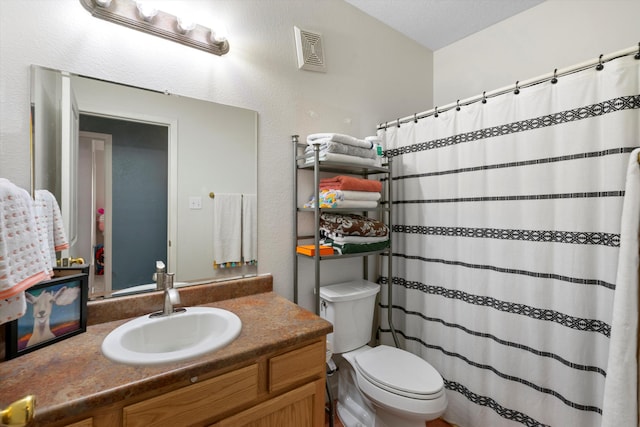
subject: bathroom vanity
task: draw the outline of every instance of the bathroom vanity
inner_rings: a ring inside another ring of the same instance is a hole
[[[134,296],[100,303],[89,309],[89,325],[84,333],[12,360],[0,363],[0,403],[7,404],[25,395],[32,394],[36,396],[35,426],[111,427],[130,426],[263,426],[286,427],[323,426],[325,406],[325,359],[326,335],[333,330],[330,323],[271,292],[272,277],[262,277],[180,289],[182,301],[189,306],[196,299],[202,305],[230,310],[242,319],[242,330],[238,338],[222,349],[191,360],[154,366],[132,366],[111,362],[101,354],[100,345],[110,331],[134,317],[154,310],[161,295]],[[127,308],[122,312],[109,305],[114,303]],[[133,314],[132,310],[148,309],[150,303],[152,310]],[[108,319],[108,312],[119,319]]]

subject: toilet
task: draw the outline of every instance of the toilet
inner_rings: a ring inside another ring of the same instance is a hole
[[[373,347],[366,345],[370,340],[376,296],[380,289],[379,285],[362,279],[338,284],[320,287],[321,306],[320,316],[334,324],[334,332],[328,335],[328,348],[337,355],[339,376],[337,410],[338,416],[345,427],[425,427],[425,422],[439,417],[446,410],[447,400],[442,377],[427,361],[407,351],[384,345]]]

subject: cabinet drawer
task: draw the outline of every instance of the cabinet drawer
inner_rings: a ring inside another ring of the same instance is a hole
[[[146,427],[152,425],[169,425],[173,427],[187,426],[204,421],[219,414],[255,400],[258,395],[258,365],[254,364],[250,366],[192,385],[123,408],[123,419],[125,427]]]
[[[290,352],[274,357],[269,360],[269,391],[272,392],[280,390],[296,383],[315,378],[324,378],[325,370],[325,341],[319,341],[312,344]]]

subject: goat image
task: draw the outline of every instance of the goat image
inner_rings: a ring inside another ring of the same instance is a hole
[[[25,293],[26,298],[29,303],[33,305],[33,314],[34,322],[32,334],[27,343],[27,347],[43,342],[56,337],[51,330],[50,324],[50,320],[54,305],[64,306],[70,304],[77,299],[80,291],[78,288],[68,288],[65,286],[54,292],[44,291],[35,296],[28,292]]]

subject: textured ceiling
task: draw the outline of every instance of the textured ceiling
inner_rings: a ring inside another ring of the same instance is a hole
[[[539,4],[545,0],[345,0],[350,4],[430,49],[434,51]]]

